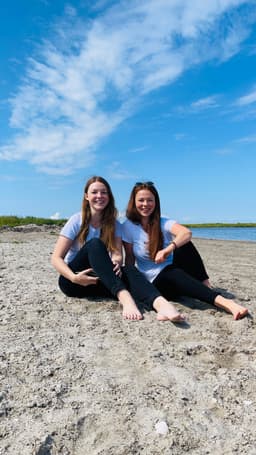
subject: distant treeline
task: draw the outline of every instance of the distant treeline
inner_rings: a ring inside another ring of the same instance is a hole
[[[31,224],[42,225],[63,225],[66,221],[66,219],[59,219],[57,220],[45,218],[40,218],[29,216],[25,217],[9,216],[0,216],[0,227],[5,226],[15,227],[16,226]],[[183,224],[190,228],[201,228],[236,227],[256,227],[256,223],[202,223],[198,224]]]
[[[62,225],[65,223],[66,219],[59,219],[57,220],[45,218],[40,218],[29,216],[25,217],[9,216],[0,216],[0,227],[7,226],[13,227],[18,226],[31,224],[40,225]]]

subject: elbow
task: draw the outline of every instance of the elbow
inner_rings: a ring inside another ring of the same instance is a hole
[[[192,231],[189,229],[187,229],[187,231],[185,235],[185,242],[187,243],[191,241],[192,237]]]
[[[56,268],[55,263],[56,263],[55,260],[54,254],[52,254],[50,260],[50,264],[55,268]]]

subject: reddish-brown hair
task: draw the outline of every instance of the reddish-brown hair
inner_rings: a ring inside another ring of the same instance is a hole
[[[109,184],[103,177],[98,176],[94,176],[89,179],[85,185],[83,198],[82,205],[82,222],[80,230],[78,234],[79,242],[84,243],[88,234],[90,221],[91,217],[91,212],[89,203],[85,196],[87,193],[90,185],[96,182],[100,182],[105,186],[108,193],[109,202],[105,209],[103,210],[101,222],[101,233],[100,237],[106,246],[109,251],[115,251],[115,224],[117,216],[117,210],[115,204],[114,197],[111,188]]]
[[[142,190],[147,190],[151,192],[155,199],[155,208],[153,212],[150,216],[148,228],[147,232],[149,236],[149,244],[148,248],[150,257],[153,261],[157,252],[157,251],[163,248],[163,235],[161,229],[161,224],[160,219],[161,215],[160,200],[159,195],[153,183],[152,182],[136,183],[132,190],[127,207],[126,213],[126,217],[131,221],[136,224],[141,224],[142,219],[141,215],[137,211],[135,199],[138,192]]]

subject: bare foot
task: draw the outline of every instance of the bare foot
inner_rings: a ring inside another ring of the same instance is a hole
[[[157,320],[161,321],[165,321],[168,320],[172,322],[184,322],[186,319],[184,315],[178,312],[174,306],[172,304],[162,297],[157,297],[159,298],[156,298],[153,304],[154,309],[157,311]]]
[[[138,308],[131,295],[127,290],[123,289],[117,294],[119,301],[123,307],[123,317],[124,319],[133,320],[140,320],[143,318],[141,313]]]
[[[248,314],[248,309],[238,304],[231,299],[224,298],[223,296],[218,295],[215,300],[215,302],[214,302],[216,306],[226,310],[228,312],[232,314],[235,321],[243,318],[244,317]]]
[[[123,319],[134,320],[140,320],[143,318],[141,313],[135,303],[131,302],[127,303],[123,303]]]

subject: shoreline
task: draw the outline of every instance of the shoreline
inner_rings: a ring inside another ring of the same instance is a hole
[[[27,226],[18,226],[14,228],[9,226],[0,228],[0,242],[9,241],[23,241],[27,240],[31,241],[36,240],[37,236],[40,236],[45,239],[54,237],[56,238],[60,231],[60,226],[47,226],[43,225],[41,226],[31,225]],[[200,243],[209,242],[226,242],[234,244],[234,246],[240,243],[244,244],[245,242],[249,245],[255,245],[256,241],[252,240],[245,240],[223,239],[197,237],[193,235],[192,240],[194,242]]]
[[[120,306],[113,300],[72,299],[64,296],[57,287],[57,274],[50,264],[50,257],[58,231],[27,232],[0,231],[0,281],[1,339],[0,370],[2,387],[0,393],[1,425],[0,454],[9,455],[115,455],[145,454],[153,455],[190,453],[196,455],[208,453],[238,454],[254,454],[256,443],[254,424],[256,417],[256,383],[255,379],[256,341],[254,316],[256,308],[256,263],[256,243],[245,241],[193,239],[203,258],[212,283],[221,292],[235,296],[236,301],[249,308],[251,316],[234,322],[232,316],[207,304],[203,304],[193,299],[183,298],[176,304],[188,317],[188,326],[156,321],[155,312],[145,312],[143,321],[122,321]],[[167,426],[167,434],[158,434],[155,425],[164,421]]]
[[[2,216],[0,214],[0,231],[8,229],[10,230],[23,229],[27,226],[31,228],[31,229],[40,227],[47,230],[49,228],[54,227],[59,228],[63,226],[68,219],[55,220],[43,218],[31,217]],[[194,223],[188,224],[184,222],[183,225],[189,228],[205,228],[209,229],[220,228],[256,228],[256,222],[247,222],[225,223],[218,222],[198,223]],[[122,217],[118,217],[120,223],[126,219]]]
[[[256,242],[256,228],[246,227],[239,228],[229,227],[231,228],[226,227],[222,228],[218,227],[216,228],[191,228],[193,238],[202,238],[221,240],[247,241],[252,242]]]

